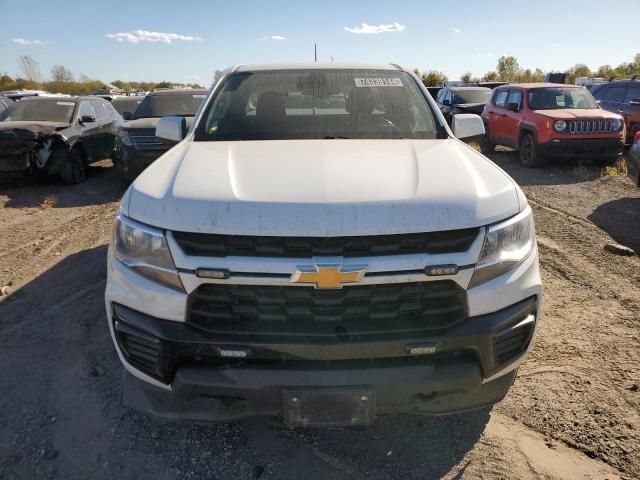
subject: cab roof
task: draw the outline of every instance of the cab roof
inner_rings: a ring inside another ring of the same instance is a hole
[[[149,92],[146,96],[170,95],[188,94],[201,95],[207,93],[207,89],[175,89],[169,88],[167,89],[157,90]],[[145,97],[140,96],[141,99]]]
[[[558,87],[569,88],[573,87],[574,88],[580,88],[580,86],[576,85],[562,84],[556,83],[538,82],[533,83],[517,83],[509,84],[497,87],[496,89],[502,89],[514,87],[526,89],[530,89],[545,88],[553,87],[558,88]]]
[[[400,66],[389,64],[374,64],[352,63],[315,63],[309,62],[307,63],[287,63],[265,64],[243,64],[235,66],[231,71],[236,72],[267,71],[280,70],[322,69],[341,70],[371,70],[394,71],[404,71]]]

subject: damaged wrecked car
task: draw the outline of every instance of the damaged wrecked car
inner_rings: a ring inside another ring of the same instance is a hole
[[[31,175],[58,175],[64,183],[80,183],[86,178],[88,165],[98,160],[110,157],[113,149],[118,128],[123,122],[120,116],[108,101],[95,97],[59,97],[51,96],[27,98],[12,104],[0,114],[0,174],[20,172]]]

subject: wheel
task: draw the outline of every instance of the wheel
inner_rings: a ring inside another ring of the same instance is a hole
[[[534,138],[532,134],[526,133],[521,139],[519,147],[520,156],[520,160],[523,166],[530,168],[534,168],[540,166],[542,160],[540,155]]]
[[[488,132],[480,138],[480,147],[481,153],[485,154],[489,154],[495,152],[496,143],[492,142],[489,136]]]
[[[64,165],[60,174],[60,176],[63,182],[69,184],[75,184],[83,182],[86,178],[87,172],[87,166],[84,152],[79,148],[74,148],[68,155]]]

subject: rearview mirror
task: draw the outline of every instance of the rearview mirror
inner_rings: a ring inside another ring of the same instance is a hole
[[[157,125],[155,134],[158,139],[164,143],[177,143],[184,139],[187,131],[186,124],[186,120],[184,117],[172,116],[167,116],[160,119]]]
[[[96,117],[92,115],[82,115],[80,119],[80,123],[91,123],[96,121]]]
[[[519,111],[519,104],[514,102],[510,102],[512,103],[508,103],[507,108],[509,110],[515,112]]]
[[[122,114],[122,118],[127,121],[132,119],[133,117],[133,113],[131,112],[123,112]]]
[[[451,103],[449,99],[444,99],[446,100],[443,100],[442,104],[445,106],[450,106]]]
[[[479,115],[471,114],[460,114],[452,116],[452,129],[455,136],[459,139],[483,135],[485,134],[485,129],[483,121]]]

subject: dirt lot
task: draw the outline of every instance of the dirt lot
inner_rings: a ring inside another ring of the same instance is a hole
[[[67,188],[52,181],[10,181],[0,184],[0,286],[10,285],[13,293],[0,297],[0,392],[0,479],[110,479],[116,477],[129,479],[288,478],[640,478],[640,258],[615,255],[604,250],[605,244],[620,243],[640,251],[640,191],[623,176],[603,176],[599,168],[570,164],[531,171],[519,167],[514,153],[500,152],[492,157],[522,185],[535,211],[546,299],[537,343],[506,400],[492,410],[441,418],[398,416],[382,417],[368,430],[342,429],[287,431],[274,419],[209,426],[163,423],[128,410],[119,405],[120,366],[108,335],[103,303],[106,247],[115,210],[123,189],[108,161],[96,167],[87,183]]]

